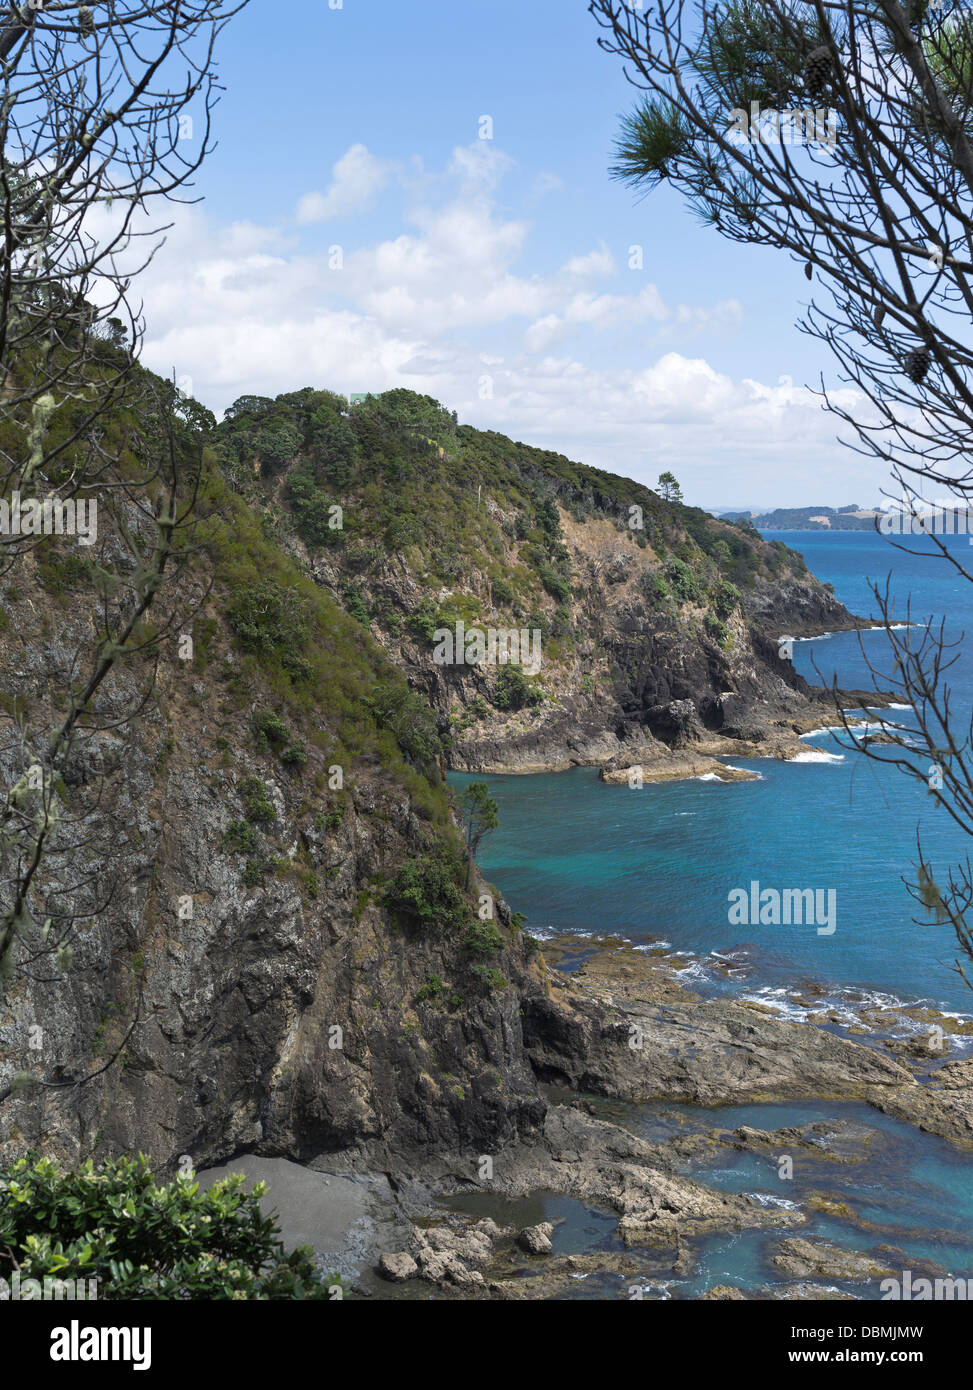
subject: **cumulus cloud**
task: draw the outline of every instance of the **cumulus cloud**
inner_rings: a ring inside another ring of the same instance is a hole
[[[523,270],[531,248],[531,221],[500,209],[493,193],[508,161],[484,141],[452,155],[443,173],[416,179],[411,203],[404,179],[399,226],[357,248],[315,244],[313,233],[242,223],[221,227],[195,207],[182,211],[166,245],[137,283],[148,318],[146,365],[190,380],[192,393],[218,411],[244,392],[271,395],[310,384],[350,393],[407,386],[439,398],[467,420],[652,483],[663,468],[677,468],[689,495],[716,506],[761,496],[780,476],[782,459],[794,470],[807,466],[824,482],[828,468],[841,469],[841,491],[856,485],[852,459],[834,445],[834,423],[811,393],[783,379],[775,385],[734,378],[680,349],[702,331],[736,331],[743,317],[740,303],[669,304],[654,283],[622,292],[609,248],[582,249],[546,276]],[[323,201],[328,208],[349,207],[388,177],[363,146],[353,146],[337,164]],[[614,331],[635,327],[642,338],[633,366],[611,365]]]
[[[311,192],[302,197],[297,205],[296,220],[301,225],[321,222],[357,212],[367,207],[388,182],[392,171],[391,165],[373,156],[363,144],[355,144],[333,165],[331,181],[325,193]]]

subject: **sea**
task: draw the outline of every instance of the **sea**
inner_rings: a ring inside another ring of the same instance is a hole
[[[794,1020],[827,1012],[836,1031],[856,1030],[883,1009],[890,1038],[929,1032],[928,1009],[946,1012],[961,1027],[973,1018],[973,993],[955,966],[962,957],[953,930],[916,901],[918,845],[939,882],[973,850],[970,840],[926,787],[887,762],[870,761],[824,716],[821,729],[802,738],[806,752],[792,761],[723,759],[758,774],[758,781],[729,783],[708,779],[633,787],[605,785],[592,767],[532,776],[450,776],[454,785],[486,780],[499,807],[500,826],[484,840],[477,861],[538,938],[577,934],[581,960],[587,937],[613,935],[681,957],[686,983],[703,994],[736,995],[773,1005]],[[815,1210],[801,1232],[858,1250],[883,1247],[896,1270],[925,1259],[956,1276],[973,1277],[973,1157],[859,1103],[816,1103],[720,1107],[709,1113],[678,1105],[626,1107],[624,1122],[654,1139],[687,1125],[770,1128],[840,1118],[867,1125],[882,1135],[866,1162],[830,1169],[828,1189],[855,1219],[843,1221]],[[874,532],[765,532],[802,553],[808,566],[854,614],[880,622],[872,583],[890,592],[895,622],[943,625],[953,661],[946,675],[959,738],[968,737],[973,698],[973,586],[923,538],[908,539],[909,554]],[[693,1274],[655,1282],[639,1297],[692,1298],[719,1282],[751,1292],[776,1287],[783,1279],[772,1261],[776,1236],[762,1232],[709,1237]],[[879,676],[891,668],[888,636],[880,627],[794,642],[794,665],[810,682],[852,689],[888,688]],[[687,1171],[728,1190],[757,1192],[766,1203],[801,1203],[822,1185],[820,1166],[784,1182],[769,1157],[743,1154],[718,1166],[688,1164]],[[564,1253],[617,1248],[610,1215],[554,1195],[538,1205],[558,1222],[555,1247]],[[762,925],[731,906],[753,900],[753,884],[762,890],[812,889],[832,911],[802,925]],[[632,1297],[615,1276],[588,1276],[571,1297]],[[973,1056],[973,1029],[949,1035],[949,1060]],[[964,534],[945,540],[951,551],[973,574],[973,544]],[[908,730],[915,712],[901,703],[881,715]],[[843,1285],[834,1290],[878,1299],[879,1285]]]

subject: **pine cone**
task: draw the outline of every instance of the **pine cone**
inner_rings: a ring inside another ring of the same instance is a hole
[[[94,32],[94,16],[91,8],[83,5],[79,8],[78,15],[80,33],[84,36],[91,36]]]
[[[804,82],[805,88],[812,99],[817,100],[823,95],[831,77],[832,69],[832,61],[830,49],[826,46],[820,46],[811,52],[805,65],[804,74]]]
[[[928,350],[923,347],[909,352],[904,359],[903,366],[908,377],[916,385],[920,384],[926,375],[931,364],[931,356]]]

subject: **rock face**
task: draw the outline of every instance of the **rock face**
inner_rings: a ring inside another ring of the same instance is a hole
[[[883,1088],[908,1088],[910,1095],[919,1089],[913,1076],[885,1055],[835,1035],[750,1011],[736,1003],[697,1001],[690,1005],[630,1003],[622,1016],[608,1017],[598,1001],[580,999],[568,982],[553,979],[549,993],[534,991],[525,1003],[524,1032],[536,1070],[545,1079],[605,1095],[641,1101],[663,1098],[705,1105],[736,1103],[791,1096],[860,1097]]]
[[[429,849],[429,812],[379,760],[355,768],[339,801],[323,782],[330,759],[308,739],[310,760],[300,776],[289,774],[270,751],[259,752],[248,735],[248,711],[227,703],[221,680],[189,683],[170,666],[161,671],[156,697],[125,741],[113,739],[116,768],[107,807],[98,784],[80,769],[69,792],[74,810],[102,819],[120,856],[121,882],[111,901],[78,932],[71,969],[11,990],[0,1020],[0,1085],[27,1068],[65,1082],[88,1076],[120,1050],[118,1061],[81,1089],[28,1090],[7,1100],[0,1111],[0,1161],[34,1147],[63,1161],[118,1151],[146,1152],[166,1172],[185,1154],[200,1169],[245,1151],[303,1161],[344,1151],[350,1164],[366,1146],[380,1157],[443,1148],[473,1168],[475,1157],[537,1130],[546,1111],[523,1045],[518,998],[527,969],[519,934],[498,900],[497,985],[483,982],[454,931],[397,923],[384,903],[386,887],[400,866]],[[61,679],[84,621],[62,606],[50,638],[32,637],[6,663],[5,688],[22,699],[43,701]],[[258,778],[271,820],[255,826],[272,866],[248,886],[246,856],[226,840],[231,826],[249,826],[241,782]],[[271,692],[252,691],[252,702],[271,703]],[[225,641],[225,659],[232,669],[233,643]]]

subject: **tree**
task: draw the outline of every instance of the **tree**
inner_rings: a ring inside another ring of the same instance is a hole
[[[459,795],[458,801],[465,823],[465,837],[467,864],[465,887],[469,888],[474,858],[485,835],[499,825],[498,805],[490,795],[488,783],[476,782],[468,785]]]
[[[714,561],[717,567],[718,573],[723,574],[732,564],[732,554],[728,545],[724,540],[718,540],[713,545],[710,552],[711,557]]]
[[[167,0],[148,6],[141,0],[103,0],[94,7],[68,0],[6,6],[0,24],[0,109],[3,113],[0,194],[0,422],[23,431],[24,451],[12,450],[6,439],[0,457],[0,494],[44,485],[67,497],[101,485],[106,467],[91,427],[131,381],[144,327],[131,285],[153,254],[164,228],[152,208],[179,195],[209,152],[211,116],[218,90],[213,48],[223,27],[246,0]],[[70,401],[72,410],[63,430],[51,430],[56,410]],[[0,571],[23,549],[8,539],[0,554]]]
[[[671,471],[665,471],[659,476],[658,483],[659,492],[664,501],[671,503],[680,503],[684,499],[677,480]]]
[[[0,1275],[9,1285],[18,1275],[22,1291],[27,1280],[52,1281],[43,1297],[115,1299],[328,1299],[331,1291],[318,1272],[313,1251],[305,1246],[286,1254],[275,1219],[262,1213],[259,1200],[267,1191],[261,1183],[245,1194],[243,1174],[231,1175],[202,1192],[191,1174],[167,1184],[156,1181],[145,1156],[84,1163],[75,1171],[62,1173],[52,1161],[28,1155],[0,1172],[5,1188],[16,1197],[0,1204]]]
[[[0,176],[0,498],[19,497],[61,519],[88,515],[84,531],[53,525],[0,532],[0,575],[16,574],[31,556],[30,580],[72,600],[74,613],[54,642],[39,634],[39,660],[5,673],[6,699],[0,717],[0,996],[54,981],[71,968],[77,928],[105,916],[119,886],[127,884],[125,856],[105,814],[119,770],[113,748],[121,732],[151,703],[159,659],[173,656],[209,592],[196,535],[204,469],[201,432],[210,414],[139,365],[142,319],[130,298],[134,281],[165,228],[152,213],[160,200],[176,200],[210,148],[210,119],[217,92],[213,45],[241,0],[105,0],[93,7],[69,0],[6,6],[0,22],[3,151]],[[83,1086],[117,1060],[138,1020],[138,1013],[108,1062],[94,1069],[45,1065],[45,1053],[32,1052],[30,1069],[0,1085],[0,1103],[30,1087],[56,1090]]]
[[[973,18],[959,0],[903,5],[894,0],[664,0],[643,15],[617,0],[589,0],[605,50],[624,59],[628,79],[644,94],[623,122],[613,174],[634,187],[651,190],[666,182],[684,194],[695,213],[728,239],[784,251],[801,264],[815,295],[797,322],[801,330],[825,343],[838,367],[841,391],[821,385],[822,402],[851,433],[850,447],[885,465],[923,554],[937,554],[973,583],[958,553],[921,521],[920,488],[931,484],[962,505],[973,495],[973,252]],[[860,741],[862,754],[888,760],[922,783],[965,831],[973,836],[973,769],[970,730],[954,731],[946,673],[953,657],[942,626],[929,620],[903,630],[887,586],[873,589],[888,636],[888,662],[872,666],[878,688],[915,707],[914,728],[887,726],[881,754]],[[952,922],[962,953],[973,958],[973,935],[966,918],[973,901],[973,870],[967,862],[938,887],[920,842],[916,900]]]

